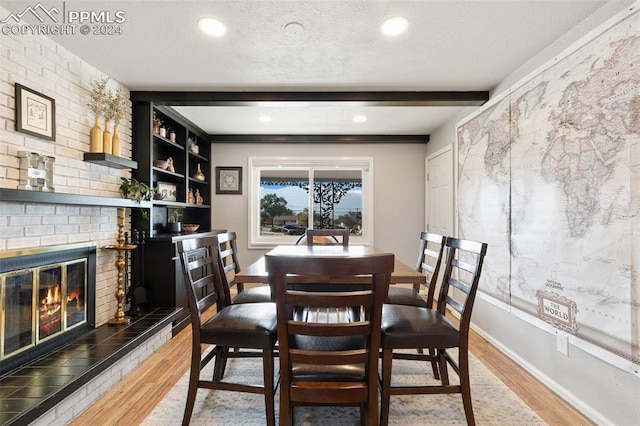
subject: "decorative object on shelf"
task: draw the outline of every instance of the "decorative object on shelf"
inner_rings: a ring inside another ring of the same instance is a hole
[[[157,192],[164,194],[164,201],[176,201],[177,191],[177,187],[175,184],[164,182],[157,182]]]
[[[196,142],[194,137],[189,137],[188,143],[188,147],[189,151],[195,154],[199,154],[199,148]]]
[[[112,154],[112,136],[108,126],[110,121],[105,118],[103,134],[103,152],[108,154]]]
[[[108,79],[105,78],[94,83],[91,92],[91,101],[88,105],[95,117],[94,125],[90,132],[90,152],[103,152],[103,131],[101,127],[100,118],[104,115],[105,101],[105,89]]]
[[[216,194],[242,194],[242,167],[216,167]]]
[[[148,201],[153,200],[158,189],[149,187],[146,183],[140,182],[133,178],[129,179],[125,177],[121,177],[121,184],[119,188],[121,195],[125,198],[133,200],[140,204],[141,201]],[[142,210],[142,215],[146,220],[148,217],[148,213],[144,210]]]
[[[102,152],[115,155],[120,157],[120,142],[118,132],[118,127],[120,122],[124,117],[129,104],[120,85],[114,94],[106,89],[109,78],[104,79],[94,82],[91,93],[91,101],[88,105],[96,117],[95,125],[90,134],[90,148],[91,152]],[[104,130],[99,130],[99,117],[104,117]],[[114,121],[113,134],[109,130],[110,121]]]
[[[155,110],[153,113],[152,125],[152,129],[153,133],[157,134],[161,134],[160,133],[161,120],[157,117]]]
[[[102,129],[100,126],[100,118],[97,114],[95,117],[95,123],[90,132],[90,152],[97,153],[102,152],[103,138]]]
[[[196,189],[195,196],[197,206],[198,205],[203,205],[204,200],[199,191],[199,189]]]
[[[17,131],[44,139],[54,141],[55,139],[55,100],[15,82],[15,123]]]
[[[169,140],[173,143],[176,143],[176,133],[174,129],[170,129],[168,132],[168,136]]]
[[[116,326],[129,324],[130,318],[125,315],[123,309],[123,301],[125,295],[123,281],[124,283],[125,254],[126,252],[134,249],[138,246],[130,244],[125,244],[124,230],[125,218],[125,208],[121,207],[117,209],[117,221],[118,231],[117,244],[105,246],[102,248],[117,251],[117,256],[115,264],[117,271],[117,282],[115,296],[117,303],[116,313],[113,318],[108,321],[108,324]]]
[[[53,169],[55,161],[55,157],[40,154],[35,152],[19,151],[18,156],[20,159],[20,169],[19,174],[20,182],[17,188],[18,189],[47,192],[55,192],[53,185]]]
[[[193,192],[191,188],[189,188],[188,195],[188,203],[190,204],[194,204],[195,202],[195,200]]]
[[[182,224],[181,227],[181,231],[184,233],[192,233],[196,231],[197,231],[200,226],[199,224]]]
[[[168,225],[167,227],[169,232],[175,233],[179,233],[182,229],[180,219],[183,215],[179,209],[169,209]]]
[[[114,122],[114,128],[112,138],[112,154],[120,157],[121,151],[120,141],[118,133],[118,128],[120,121],[124,118],[128,104],[121,86],[119,86],[116,91],[115,95],[109,98],[109,109],[112,115],[110,115]]]
[[[166,126],[165,128],[164,124],[160,124],[159,135],[162,137],[166,137]]]
[[[154,196],[154,200],[163,200],[165,198],[166,194],[161,192],[156,192],[156,194]]]
[[[202,172],[200,163],[198,163],[196,172],[194,173],[193,178],[200,181],[205,181],[206,178],[203,172]]]
[[[170,173],[171,172],[175,173],[175,169],[173,163],[173,159],[172,157],[168,157],[166,161],[167,161],[167,169]]]
[[[153,163],[154,167],[156,167],[165,170],[168,168],[168,162],[165,160],[154,160]]]

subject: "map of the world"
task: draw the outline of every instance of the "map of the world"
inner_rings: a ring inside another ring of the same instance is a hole
[[[462,237],[489,243],[479,291],[635,364],[640,364],[640,287],[638,270],[640,265],[640,13],[636,12],[603,29],[510,89],[507,94],[485,106],[458,126],[457,145],[458,234]]]

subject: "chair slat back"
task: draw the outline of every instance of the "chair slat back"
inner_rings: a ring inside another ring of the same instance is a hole
[[[349,245],[349,237],[350,233],[348,229],[307,229],[306,234],[306,243],[308,246],[319,245],[336,245],[340,244],[346,247]]]
[[[432,307],[434,299],[437,279],[440,269],[443,257],[446,237],[438,234],[426,232],[421,232],[420,239],[420,245],[419,256],[416,269],[420,272],[427,273],[427,278],[424,284],[427,294],[427,306]],[[418,285],[414,289],[419,290]]]
[[[478,286],[484,258],[487,250],[487,244],[473,241],[448,237],[445,243],[448,253],[437,307],[438,311],[444,315],[448,308],[461,314],[459,327],[461,334],[468,334],[472,310]],[[453,288],[458,290],[454,296]]]
[[[216,260],[218,265],[217,278],[220,283],[222,300],[219,303],[223,306],[230,305],[232,300],[231,291],[237,285],[235,277],[241,270],[238,259],[237,248],[237,236],[235,232],[228,232],[215,235],[216,247],[217,251]],[[239,293],[242,289],[237,288]]]
[[[202,313],[217,303],[219,295],[215,272],[218,268],[216,259],[217,243],[215,237],[208,237],[177,241],[177,248],[183,275],[185,287],[190,313],[193,332],[199,334],[200,327],[202,322]]]
[[[277,306],[281,388],[287,395],[294,378],[294,367],[301,364],[312,365],[322,371],[323,367],[362,364],[366,374],[353,389],[359,396],[349,396],[361,400],[375,394],[367,392],[362,389],[369,389],[377,395],[377,362],[379,354],[382,305],[387,296],[391,273],[394,268],[394,254],[382,254],[369,257],[338,257],[306,258],[275,256],[267,254],[264,259]],[[291,400],[308,399],[317,404],[335,400],[337,393],[334,382],[318,380],[311,382],[296,383],[291,392]],[[371,276],[370,283],[359,284],[351,291],[347,285],[341,285],[336,291],[326,292],[313,291],[313,285],[328,285],[328,281],[355,275]],[[292,275],[307,275],[313,278],[308,286],[291,288],[287,277]],[[361,309],[362,315],[351,315],[353,308]],[[315,340],[315,344],[308,344],[315,338],[326,340]],[[339,391],[344,391],[342,382]],[[317,344],[321,341],[327,344]]]

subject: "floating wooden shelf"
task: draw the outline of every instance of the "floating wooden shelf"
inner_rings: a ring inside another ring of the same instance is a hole
[[[84,161],[91,162],[115,168],[128,169],[137,169],[138,165],[136,161],[129,160],[121,157],[106,153],[90,153],[84,152]]]
[[[52,192],[45,192],[24,190],[12,189],[4,189],[0,188],[0,200],[3,202],[25,202],[72,205],[112,207],[139,208],[149,208],[152,203],[143,201],[140,204],[132,200],[120,198],[94,196]]]

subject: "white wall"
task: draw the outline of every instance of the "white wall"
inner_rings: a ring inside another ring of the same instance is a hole
[[[556,337],[554,333],[534,326],[513,313],[478,297],[473,314],[473,327],[568,401],[599,424],[631,425],[636,424],[640,418],[640,379],[574,346],[570,347],[568,357],[556,351]],[[587,33],[627,7],[633,1],[615,1],[608,4],[529,61],[498,85],[494,93],[504,91]],[[427,155],[455,141],[455,125],[466,115],[466,110],[431,135],[431,141],[426,147]]]
[[[247,248],[248,201],[247,170],[247,156],[314,156],[318,157],[339,156],[369,156],[374,158],[374,244],[381,249],[395,253],[398,259],[409,265],[413,265],[417,261],[418,238],[424,224],[424,144],[362,144],[350,145],[328,144],[219,144],[213,143],[212,148],[212,171],[218,166],[243,166],[243,195],[213,195],[212,208],[212,228],[216,229],[221,228],[237,232],[239,241],[238,247],[241,265],[248,265],[263,255],[266,251]]]

